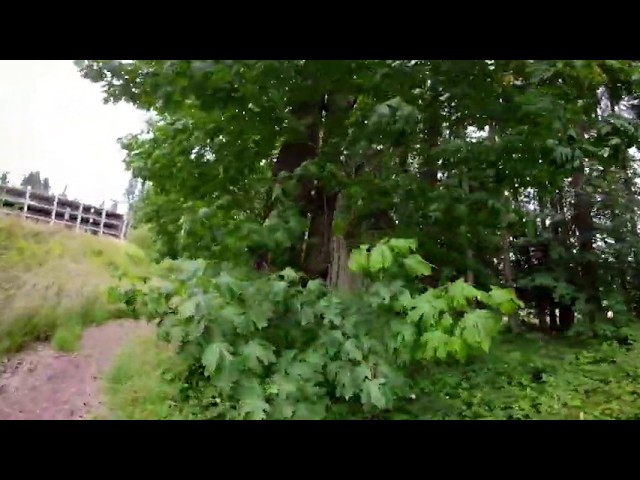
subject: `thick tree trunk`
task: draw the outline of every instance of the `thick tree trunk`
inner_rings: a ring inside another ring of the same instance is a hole
[[[426,120],[425,132],[426,136],[426,141],[428,148],[428,152],[424,158],[422,167],[418,175],[426,182],[429,187],[435,187],[438,182],[438,159],[433,151],[439,146],[443,132],[442,117],[440,109],[440,104],[434,100],[434,104]]]
[[[565,211],[563,190],[558,190],[554,196],[551,203],[553,214],[550,224],[551,233],[556,247],[566,252],[569,248],[570,232],[569,224]],[[573,326],[575,319],[575,315],[573,302],[568,302],[565,298],[558,301],[553,301],[550,314],[551,328],[562,332],[566,332]],[[550,257],[552,245],[550,246],[548,262],[555,261]],[[556,319],[556,305],[558,309],[558,316]]]
[[[594,230],[594,222],[592,216],[592,200],[585,188],[585,173],[584,166],[574,172],[571,182],[571,185],[574,190],[575,196],[572,222],[576,230],[578,249],[581,255],[579,263],[579,268],[580,278],[577,284],[581,285],[587,295],[588,302],[591,307],[591,311],[589,315],[589,321],[594,323],[601,308],[597,277],[597,265],[591,257],[593,252]]]
[[[331,240],[331,260],[327,282],[330,288],[343,291],[354,291],[360,288],[361,284],[361,278],[349,269],[348,265],[350,250],[346,237],[335,232]],[[339,215],[344,208],[344,198],[341,194],[337,201],[336,211]]]
[[[502,236],[502,244],[503,256],[502,260],[503,264],[503,280],[506,286],[510,288],[514,288],[514,278],[511,260],[511,255],[510,235],[506,226]],[[522,330],[517,313],[509,316],[508,321],[512,332],[519,334]]]
[[[313,207],[312,208],[306,246],[304,252],[303,271],[309,276],[313,278],[319,277],[325,279],[327,278],[329,266],[331,259],[331,248],[332,226],[335,213],[338,193],[325,193],[319,184],[315,190]]]
[[[623,291],[626,307],[629,312],[634,311],[635,305],[632,279],[634,268],[633,266],[637,264],[637,251],[632,247],[625,250],[626,258],[620,258],[620,263],[626,263],[627,266],[621,280],[621,287]],[[630,165],[626,165],[623,182],[625,193],[626,204],[632,208],[632,214],[628,218],[628,230],[631,236],[635,236],[638,234],[637,213],[638,200],[633,188],[633,179],[629,171]]]
[[[303,260],[303,270],[309,277],[327,279],[330,269],[332,245],[332,229],[339,192],[337,188],[325,184],[321,181],[316,181],[312,188],[309,203],[309,225]],[[326,100],[327,107],[322,138],[322,161],[339,163],[342,152],[342,144],[341,140],[349,113],[355,105],[353,97],[342,94],[329,94]]]
[[[324,102],[323,97],[314,102],[301,103],[292,109],[292,116],[303,125],[303,131],[297,135],[285,141],[281,147],[272,168],[272,175],[276,184],[280,182],[279,177],[281,173],[293,173],[305,162],[317,157],[319,148],[323,106]],[[313,186],[312,182],[306,180],[300,182],[296,198],[300,215],[305,218],[310,211],[311,193]],[[301,237],[298,242],[294,242],[288,253],[289,258],[287,263],[295,268],[302,267],[302,256],[304,237]],[[262,251],[257,254],[254,264],[257,270],[266,270],[270,263],[270,252]],[[274,205],[270,194],[263,215],[263,221],[267,219],[273,210]]]

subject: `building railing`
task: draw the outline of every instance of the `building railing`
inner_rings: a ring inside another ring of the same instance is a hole
[[[97,235],[106,235],[121,239],[125,239],[128,229],[128,223],[126,215],[111,211],[104,207],[99,207],[73,200],[57,195],[52,195],[27,188],[8,186],[0,186],[0,207],[4,213],[15,215],[34,221],[52,224],[60,224],[68,228]]]

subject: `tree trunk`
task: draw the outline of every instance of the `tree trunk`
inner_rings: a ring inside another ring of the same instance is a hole
[[[304,250],[303,263],[303,270],[309,277],[327,279],[332,255],[332,229],[339,192],[335,186],[330,186],[318,180],[312,188],[308,205],[310,206],[309,213],[310,218],[306,245]],[[339,163],[342,152],[342,140],[349,113],[356,104],[352,96],[334,93],[327,96],[326,103],[327,108],[322,139],[322,161]]]
[[[315,190],[314,201],[311,213],[307,241],[304,252],[303,271],[309,276],[313,278],[321,278],[326,279],[329,272],[329,266],[331,259],[331,248],[332,226],[335,213],[338,193],[337,192],[329,193],[324,192],[323,186],[317,185]]]
[[[281,173],[293,173],[305,162],[318,156],[324,99],[323,97],[314,102],[302,103],[292,108],[292,116],[303,125],[303,130],[300,134],[285,141],[281,147],[272,168],[272,174],[275,184],[280,183],[279,177]],[[304,217],[308,216],[311,191],[313,187],[312,182],[307,180],[299,182],[296,200],[300,215]],[[305,238],[301,237],[298,242],[294,242],[288,253],[288,264],[296,268],[302,266],[302,251]],[[270,254],[266,250],[257,254],[254,264],[258,270],[266,270],[270,263]],[[264,222],[275,208],[270,194],[263,215]]]
[[[346,238],[342,235],[334,233],[331,242],[331,260],[327,282],[330,288],[343,291],[354,291],[360,288],[361,284],[360,277],[350,270],[348,266],[350,251]],[[339,213],[344,209],[344,198],[341,194],[337,201],[336,211]]]
[[[632,279],[635,265],[637,264],[637,251],[633,247],[624,250],[628,258],[620,259],[620,263],[627,264],[621,283],[621,287],[623,291],[626,307],[629,312],[633,312],[635,307],[634,294],[634,288]],[[625,198],[627,205],[631,207],[633,213],[628,218],[628,229],[629,233],[632,237],[638,235],[637,212],[638,214],[638,199],[634,191],[633,186],[634,182],[632,176],[629,171],[631,165],[626,165],[623,182],[625,193]],[[627,156],[628,162],[632,160]]]
[[[514,288],[514,281],[513,270],[510,255],[511,252],[510,237],[509,231],[505,225],[502,238],[503,262],[503,280],[506,286],[510,288]],[[516,314],[509,315],[508,319],[511,330],[515,333],[520,333],[522,330],[517,312]]]
[[[597,265],[591,257],[593,252],[594,228],[594,224],[592,216],[592,201],[590,195],[585,189],[585,170],[583,165],[572,175],[571,185],[575,192],[574,209],[572,218],[572,222],[576,230],[578,249],[581,255],[579,262],[579,266],[580,278],[577,284],[581,285],[587,295],[587,299],[591,308],[588,316],[591,323],[595,322],[597,315],[601,309],[601,305],[597,277]]]
[[[554,196],[551,203],[553,214],[550,225],[553,241],[558,249],[562,249],[565,253],[569,250],[570,230],[566,215],[564,204],[564,196],[562,190],[558,190]],[[552,303],[550,315],[551,328],[563,332],[567,332],[573,325],[575,320],[574,301],[569,302],[565,299],[560,299]],[[548,262],[555,262],[551,255],[551,250],[554,246],[550,244]],[[556,319],[556,305],[558,309],[558,316]],[[570,273],[567,277],[571,278]]]
[[[422,167],[418,175],[432,188],[436,186],[438,182],[438,160],[433,150],[439,146],[443,131],[442,118],[439,101],[433,100],[433,105],[426,120],[426,141],[428,148],[428,152],[424,159]]]

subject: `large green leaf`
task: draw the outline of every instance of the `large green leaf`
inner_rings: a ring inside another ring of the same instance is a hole
[[[432,266],[418,255],[413,254],[403,259],[404,266],[410,274],[414,276],[426,276],[431,274],[432,270]]]
[[[222,362],[231,360],[233,358],[232,353],[233,349],[230,345],[224,342],[216,342],[208,345],[204,351],[201,358],[202,364],[205,368],[205,372],[209,375],[215,374],[217,368]]]
[[[393,259],[393,255],[391,250],[388,245],[384,244],[377,244],[371,252],[369,260],[369,267],[371,271],[376,272],[380,270],[385,269],[391,266]]]

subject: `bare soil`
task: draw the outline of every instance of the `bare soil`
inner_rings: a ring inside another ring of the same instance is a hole
[[[78,352],[67,354],[54,351],[48,344],[39,344],[26,351],[0,363],[0,420],[69,420],[84,419],[91,415],[105,415],[100,393],[100,378],[109,367],[114,357],[124,344],[135,337],[152,333],[153,327],[143,321],[121,320],[87,329],[84,333]]]

